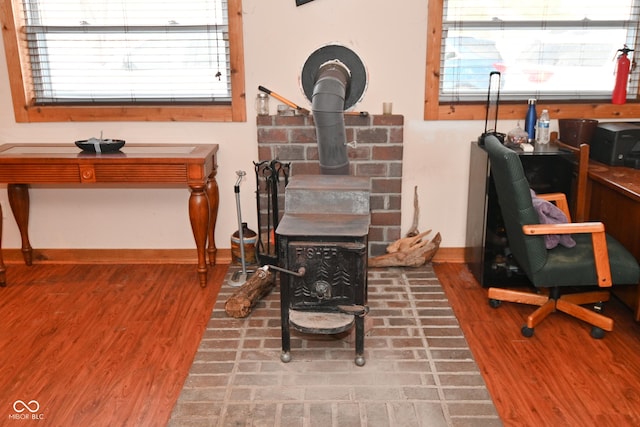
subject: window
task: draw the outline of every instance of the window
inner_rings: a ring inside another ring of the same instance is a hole
[[[5,28],[5,48],[9,70],[15,114],[17,122],[130,120],[157,121],[246,121],[242,51],[241,0],[90,0],[23,0],[3,2],[2,23]]]
[[[490,71],[501,72],[500,93],[501,104],[508,104],[510,108],[501,108],[500,118],[523,118],[527,98],[537,98],[539,104],[545,105],[555,118],[568,117],[639,117],[640,107],[637,103],[639,88],[637,72],[632,72],[628,87],[628,103],[621,106],[609,103],[615,81],[616,52],[626,44],[633,48],[639,38],[640,0],[583,1],[565,0],[543,0],[530,4],[500,0],[478,2],[474,0],[435,0],[429,2],[425,107],[425,119],[483,119]]]

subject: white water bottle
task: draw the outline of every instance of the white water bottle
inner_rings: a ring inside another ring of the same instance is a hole
[[[550,140],[550,121],[549,114],[547,109],[543,109],[537,123],[536,144],[548,144]]]

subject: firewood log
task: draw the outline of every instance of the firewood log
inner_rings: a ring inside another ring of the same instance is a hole
[[[269,293],[275,286],[275,274],[270,271],[260,268],[241,286],[228,298],[225,304],[225,311],[229,317],[242,318],[247,316],[258,301]]]
[[[431,260],[437,251],[441,242],[441,236],[439,232],[431,241],[413,240],[412,245],[408,246],[403,246],[404,249],[382,255],[375,257],[369,258],[368,263],[368,267],[391,267],[395,266],[410,267],[418,267],[423,265]],[[420,235],[423,236],[427,232]]]

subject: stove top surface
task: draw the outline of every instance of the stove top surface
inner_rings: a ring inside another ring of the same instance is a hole
[[[276,233],[285,236],[348,236],[359,237],[367,235],[369,231],[370,221],[370,215],[346,214],[337,214],[333,215],[321,214],[285,214],[279,223]]]

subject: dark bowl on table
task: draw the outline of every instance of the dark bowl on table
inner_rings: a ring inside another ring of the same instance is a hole
[[[120,139],[106,140],[99,140],[97,139],[93,140],[85,140],[75,141],[75,144],[84,151],[94,153],[109,153],[118,151],[125,145],[125,141]]]

